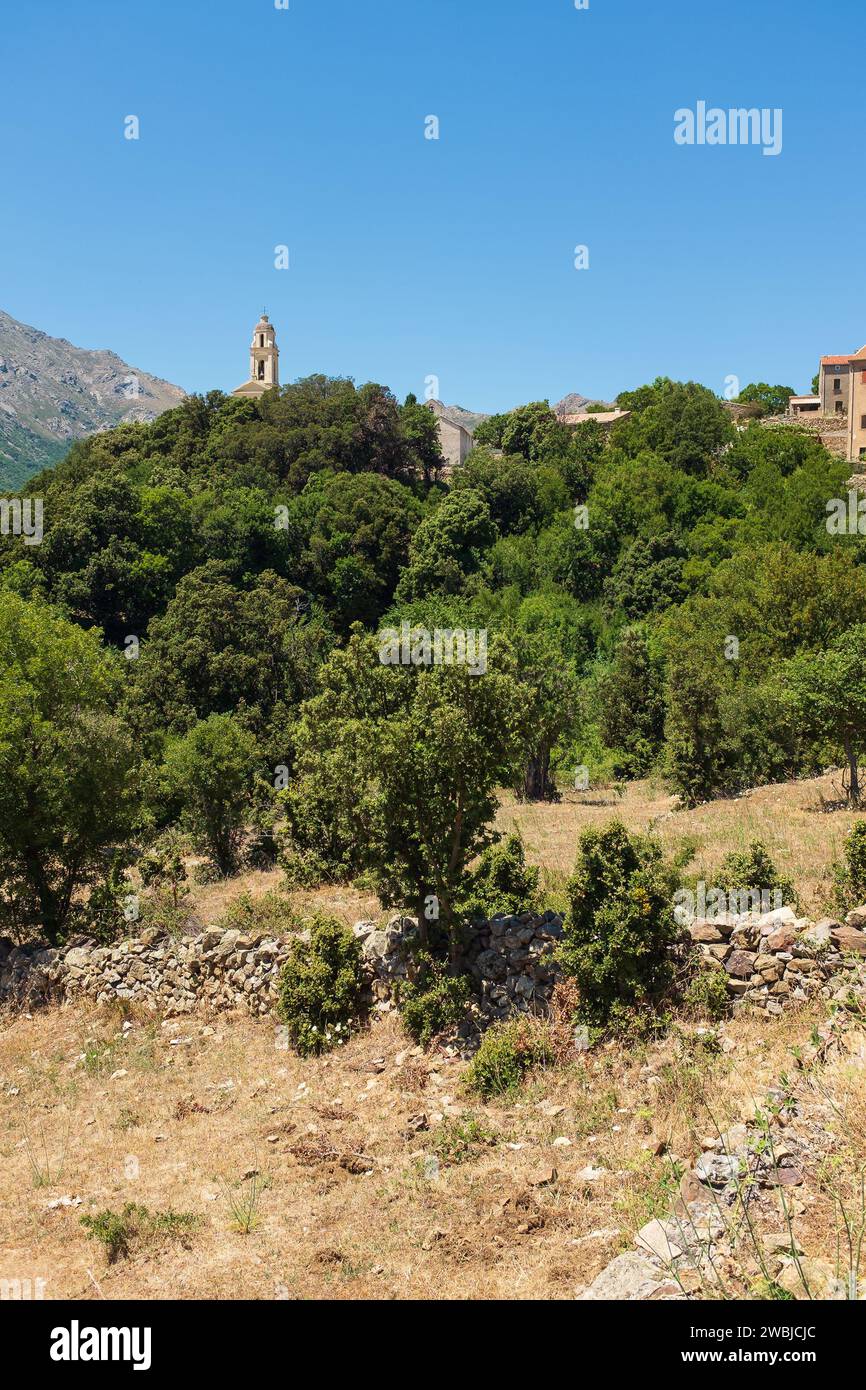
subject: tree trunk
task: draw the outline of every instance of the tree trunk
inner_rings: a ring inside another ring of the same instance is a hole
[[[522,788],[518,789],[523,801],[552,800],[555,788],[549,774],[550,764],[550,747],[545,744],[531,754],[525,767]]]
[[[846,737],[844,745],[845,753],[848,761],[850,778],[849,787],[849,801],[854,806],[859,806],[860,802],[859,773],[857,754],[854,750],[850,737]]]

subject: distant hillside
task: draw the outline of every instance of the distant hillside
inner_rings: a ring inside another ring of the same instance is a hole
[[[462,426],[472,434],[479,424],[490,417],[485,413],[472,411],[457,405],[447,405],[437,400],[431,400],[428,405],[438,417],[445,417]]]
[[[570,393],[552,407],[555,414],[560,417],[585,413],[590,406],[603,407],[607,410],[614,408],[612,404],[585,397],[578,393]]]
[[[112,351],[82,349],[19,322],[0,310],[0,488],[9,492],[23,485],[26,480],[64,455],[73,441],[124,422],[152,420],[181,401],[185,394],[180,388],[126,364]]]

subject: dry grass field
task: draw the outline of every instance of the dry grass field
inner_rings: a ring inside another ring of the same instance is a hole
[[[395,1014],[378,1014],[367,1031],[330,1056],[305,1062],[283,1048],[276,1027],[233,1014],[173,1020],[77,1004],[0,1020],[0,1155],[5,1195],[0,1214],[0,1280],[44,1280],[45,1298],[573,1299],[649,1219],[670,1212],[682,1176],[700,1155],[705,1137],[754,1116],[774,1086],[793,1098],[785,1132],[804,1152],[804,1182],[786,1197],[798,1241],[808,1257],[836,1261],[839,1214],[857,1215],[859,1176],[866,1164],[866,1037],[855,1020],[841,1043],[808,1067],[800,1064],[828,1008],[817,1004],[775,1020],[740,1017],[725,1024],[711,1044],[695,1024],[682,1024],[665,1042],[630,1049],[603,1047],[561,1068],[537,1072],[516,1096],[484,1104],[464,1089],[465,1062],[439,1049],[423,1054],[405,1035]],[[762,837],[809,907],[818,907],[849,816],[819,809],[833,793],[829,780],[758,790],[749,797],[684,813],[647,784],[600,805],[577,793],[550,807],[502,806],[501,827],[519,825],[550,886],[562,888],[581,827],[618,813],[634,829],[652,826],[670,848],[693,836],[698,844],[691,870],[709,875],[723,853]],[[739,1254],[719,1271],[726,1291],[760,1297],[765,1272],[750,1234],[742,1230]],[[276,887],[277,874],[249,874],[243,880],[196,890],[196,917],[213,921],[233,894]],[[129,1202],[147,1209],[126,1219],[127,1246],[110,1262],[106,1243],[88,1235],[80,1217],[122,1212]],[[369,898],[344,890],[296,897],[296,907],[326,905],[349,920],[376,912]],[[756,1232],[776,1235],[786,1227],[778,1192],[763,1192],[752,1209]]]
[[[693,810],[677,810],[677,799],[647,781],[628,784],[622,796],[604,788],[591,792],[565,790],[559,803],[518,804],[511,795],[503,798],[496,825],[503,831],[519,829],[525,842],[529,861],[543,867],[542,881],[553,894],[562,889],[574,863],[579,834],[584,828],[618,818],[633,832],[654,833],[669,854],[679,850],[687,840],[696,851],[685,872],[710,884],[721,860],[731,851],[744,849],[754,840],[763,840],[782,875],[794,881],[805,913],[820,913],[830,904],[829,864],[840,856],[845,835],[856,814],[840,807],[839,777],[828,775],[822,778],[760,787],[740,797],[710,802]]]

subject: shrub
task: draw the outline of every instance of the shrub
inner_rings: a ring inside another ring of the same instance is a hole
[[[142,882],[146,887],[165,888],[170,889],[175,908],[183,891],[182,885],[187,881],[187,873],[184,861],[184,840],[174,829],[163,832],[157,839],[139,861],[138,866]]]
[[[866,821],[858,821],[853,826],[846,837],[844,848],[844,863],[834,863],[832,871],[835,884],[835,896],[838,908],[843,912],[866,902]]]
[[[446,963],[435,959],[428,952],[419,952],[416,958],[416,975],[401,989],[400,1008],[404,1024],[411,1036],[422,1046],[427,1047],[435,1036],[459,1022],[463,1015],[470,990],[470,983],[466,976],[453,974]]]
[[[797,896],[790,881],[780,876],[764,844],[760,841],[753,841],[747,851],[732,852],[725,858],[718,872],[719,887],[729,896],[736,895],[738,899],[743,895],[755,895],[780,893],[784,904],[797,905]]]
[[[674,918],[673,897],[677,881],[676,872],[663,864],[659,847],[651,840],[630,836],[621,822],[613,821],[605,827],[589,829],[582,834],[576,866],[568,885],[569,908],[560,955],[566,972],[574,977],[580,992],[579,1018],[597,1029],[635,1028],[640,1014],[649,1030],[662,1021],[657,1012],[673,985],[674,967],[670,949],[681,936]]]
[[[146,1206],[134,1203],[127,1203],[119,1214],[108,1209],[94,1216],[84,1215],[80,1220],[89,1237],[100,1241],[104,1246],[109,1265],[127,1256],[133,1243],[163,1235],[180,1240],[200,1225],[200,1218],[191,1213],[178,1213],[170,1210],[160,1213],[151,1213]]]
[[[478,1156],[483,1147],[495,1145],[498,1137],[490,1128],[471,1115],[460,1118],[446,1118],[436,1132],[433,1142],[435,1154],[443,1165],[457,1165]]]
[[[466,1086],[485,1100],[516,1090],[533,1067],[553,1064],[554,1056],[545,1025],[536,1019],[518,1017],[493,1024],[487,1031],[466,1075]]]
[[[467,898],[462,910],[472,917],[488,918],[498,914],[516,914],[529,910],[533,904],[538,890],[539,868],[526,865],[523,841],[519,834],[512,834],[505,839],[486,848],[472,874]]]
[[[729,1011],[730,999],[727,987],[727,977],[725,971],[702,967],[698,967],[683,992],[683,1003],[688,1011],[698,1017],[718,1021],[725,1017]]]
[[[280,1016],[287,1025],[291,1042],[302,1056],[320,1054],[347,1040],[363,1010],[364,979],[360,944],[344,924],[333,918],[319,916],[311,923],[309,940],[299,939],[293,942],[281,975],[279,1008]]]

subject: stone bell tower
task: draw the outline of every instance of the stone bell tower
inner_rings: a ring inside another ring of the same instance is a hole
[[[250,378],[231,394],[237,396],[248,396],[257,397],[263,395],[266,390],[279,385],[279,350],[276,344],[274,328],[267,315],[264,311],[254,330],[250,351]]]

